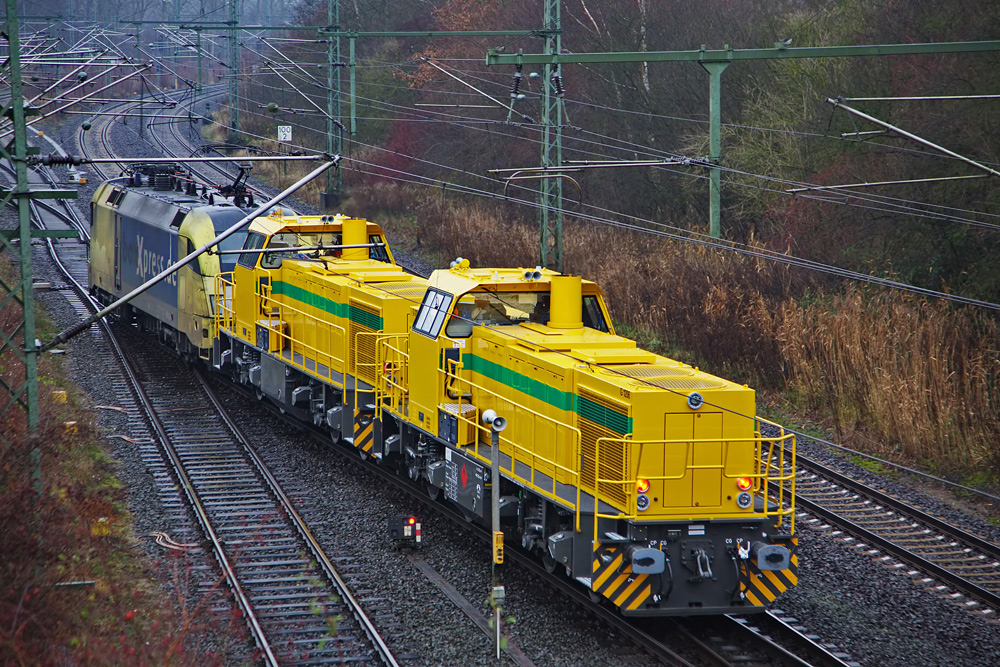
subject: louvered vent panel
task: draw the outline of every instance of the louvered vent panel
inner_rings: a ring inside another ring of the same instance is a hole
[[[368,335],[358,336],[359,333],[375,333],[381,321],[381,314],[379,310],[352,299],[349,304],[350,314],[349,334],[351,343],[350,362],[356,376],[372,385],[376,384],[376,372],[375,363],[376,359],[375,342],[375,337]]]
[[[414,305],[419,305],[426,291],[426,286],[420,283],[408,282],[388,282],[379,284],[379,288],[395,295],[415,301]]]
[[[582,478],[585,487],[594,488],[597,478],[619,480],[625,479],[626,452],[624,443],[616,443],[602,442],[598,453],[597,440],[601,438],[620,439],[629,432],[629,421],[626,407],[582,388],[579,393],[579,426],[581,433],[581,446],[584,459]],[[626,492],[623,484],[602,483],[597,495],[622,505],[626,502]]]

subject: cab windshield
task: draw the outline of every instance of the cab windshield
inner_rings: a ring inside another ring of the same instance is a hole
[[[517,324],[523,322],[535,322],[545,324],[549,319],[549,292],[509,291],[511,292],[492,291],[474,292],[462,297],[456,308],[456,315],[476,325],[485,325],[492,326]]]
[[[455,307],[453,315],[449,321],[446,333],[449,337],[468,337],[472,332],[472,327],[478,325],[495,326],[512,325],[528,322],[546,325],[550,319],[550,292],[545,292],[487,290],[468,293],[461,297]],[[583,326],[605,332],[610,331],[596,295],[584,295],[582,299],[582,322]]]
[[[342,245],[342,234],[337,232],[295,233],[286,232],[272,235],[267,249],[279,249],[286,248],[290,250],[265,253],[260,265],[265,268],[276,268],[280,266],[283,259],[292,259],[315,260],[341,257],[343,252]],[[374,234],[368,236],[368,255],[370,259],[390,263],[384,240],[380,235]]]

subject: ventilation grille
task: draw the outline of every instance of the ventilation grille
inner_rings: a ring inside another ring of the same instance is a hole
[[[375,335],[357,335],[361,333],[368,334],[377,332],[381,322],[381,315],[379,310],[352,299],[349,304],[350,314],[349,326],[350,344],[350,365],[354,370],[356,376],[372,385],[376,384],[376,366]]]
[[[612,374],[622,375],[634,378],[675,377],[688,377],[694,374],[693,370],[685,368],[654,366],[650,365],[636,365],[636,366],[614,367]]]
[[[722,382],[703,378],[657,378],[645,380],[649,383],[666,389],[677,390],[710,389],[716,389],[725,386]]]
[[[619,440],[631,430],[626,406],[611,401],[597,394],[581,389],[579,393],[579,426],[581,433],[581,447],[583,456],[582,485],[595,491],[598,478],[609,480],[624,480],[626,475],[626,455],[624,442],[602,442],[599,451],[597,441],[601,438],[610,438]],[[625,505],[626,493],[625,485],[602,482],[594,495]]]
[[[642,365],[616,368],[612,374],[618,374],[633,378],[646,385],[651,385],[674,391],[683,391],[713,389],[723,388],[726,384],[715,378],[689,369]]]
[[[422,285],[412,282],[390,282],[377,285],[379,288],[395,295],[415,301],[414,305],[417,305],[422,299],[426,291],[426,285]]]

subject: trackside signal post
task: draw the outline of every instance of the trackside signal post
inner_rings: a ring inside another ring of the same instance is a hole
[[[859,57],[894,55],[989,52],[1000,50],[1000,41],[939,43],[789,48],[785,43],[776,43],[772,49],[731,49],[728,44],[721,50],[707,50],[703,44],[699,50],[587,53],[565,54],[547,51],[540,54],[503,55],[493,50],[487,51],[486,65],[509,65],[540,64],[548,67],[565,64],[644,62],[697,62],[709,73],[710,154],[707,158],[710,181],[710,234],[718,239],[721,235],[721,74],[733,61],[799,58]],[[543,134],[543,153],[546,149],[544,143],[548,140]]]
[[[498,584],[497,580],[496,565],[503,563],[503,539],[504,535],[500,527],[500,443],[499,438],[501,433],[506,427],[506,419],[496,414],[495,410],[489,409],[484,411],[481,417],[483,423],[491,428],[491,511],[493,542],[493,585],[490,596],[490,602],[494,609],[494,625],[496,644],[496,658],[500,659],[501,645],[500,618],[501,606],[505,598],[504,587]]]

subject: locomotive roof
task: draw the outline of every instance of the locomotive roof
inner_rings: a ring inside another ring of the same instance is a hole
[[[470,268],[465,264],[466,260],[448,269],[440,269],[433,272],[429,280],[429,285],[454,294],[463,294],[482,286],[488,286],[505,291],[550,291],[552,278],[563,274],[538,267],[534,269],[522,268]],[[583,291],[587,293],[599,292],[598,284],[582,278]]]
[[[202,198],[197,195],[190,195],[182,191],[157,189],[156,187],[147,185],[135,186],[128,178],[120,178],[107,181],[105,185],[109,187],[113,187],[128,194],[137,194],[145,198],[156,200],[168,205],[183,209],[190,210],[197,208],[207,208],[209,213],[214,210],[226,210],[230,209],[243,210],[233,204],[231,198],[225,198],[215,192],[213,196],[214,203],[210,205],[206,198]]]
[[[252,222],[251,230],[267,235],[271,235],[283,232],[309,234],[307,233],[341,232],[343,228],[343,221],[353,219],[343,215],[285,215],[282,209],[276,208],[266,216],[260,216]],[[382,229],[378,224],[365,220],[368,234],[382,234]]]

